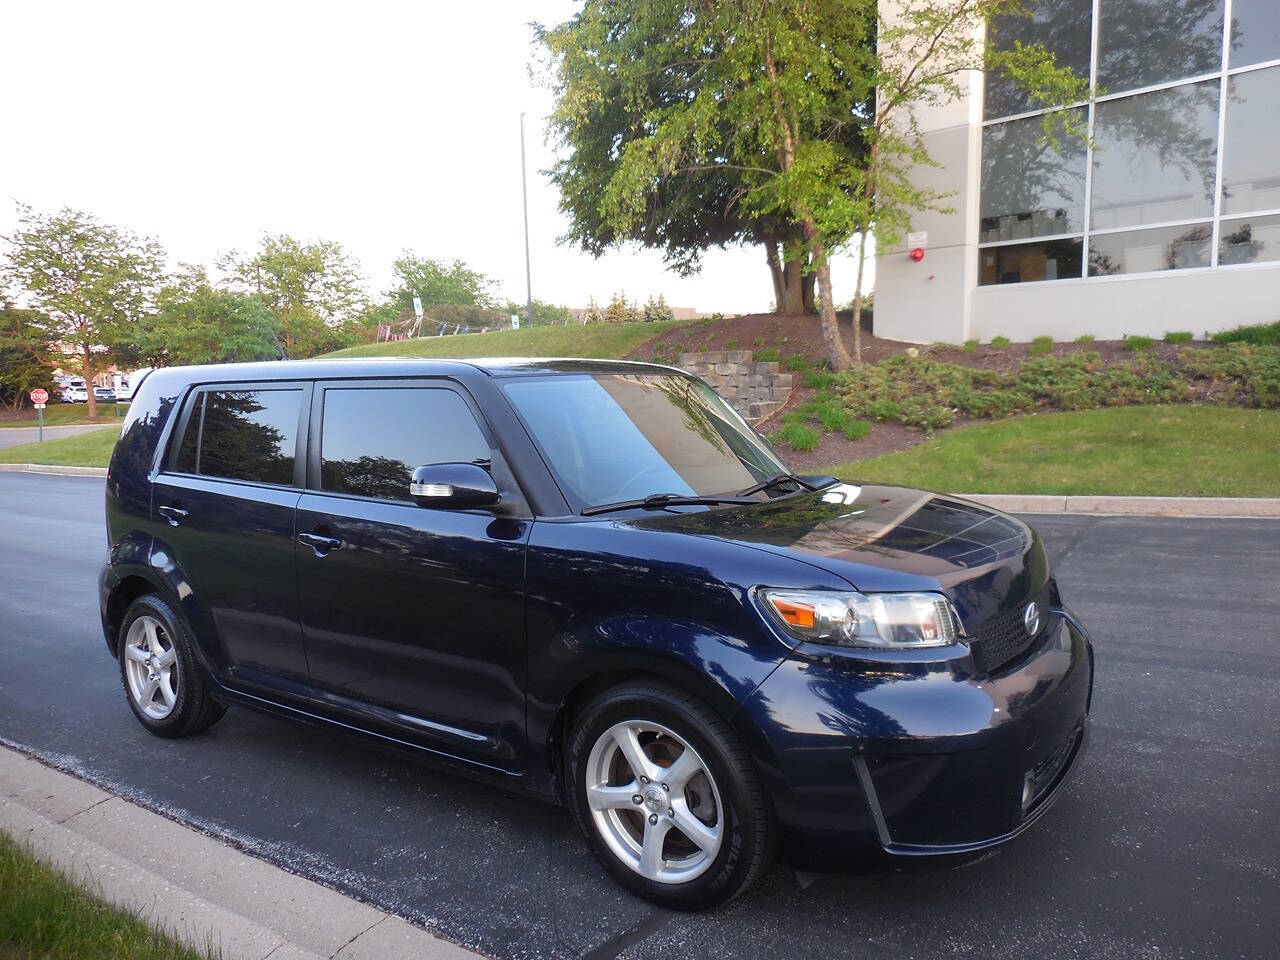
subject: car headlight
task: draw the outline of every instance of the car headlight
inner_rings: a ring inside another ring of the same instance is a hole
[[[768,611],[788,633],[797,638],[852,646],[895,649],[945,646],[957,641],[958,627],[949,602],[942,594],[929,592],[897,593],[819,592],[763,589],[759,593]]]

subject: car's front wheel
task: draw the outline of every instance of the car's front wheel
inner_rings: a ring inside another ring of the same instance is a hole
[[[628,888],[649,900],[675,909],[698,909],[722,903],[743,891],[767,868],[773,854],[768,805],[750,759],[736,734],[720,717],[693,696],[660,682],[626,683],[602,694],[581,711],[566,747],[566,792],[572,813],[600,861]]]

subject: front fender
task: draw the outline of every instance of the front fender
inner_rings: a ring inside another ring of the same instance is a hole
[[[785,659],[789,649],[763,629],[751,640],[722,633],[697,621],[642,614],[625,614],[577,624],[555,637],[530,663],[528,709],[530,743],[544,745],[548,755],[547,775],[554,775],[556,754],[553,739],[560,722],[581,691],[590,691],[603,680],[606,685],[644,675],[659,677],[699,698],[735,727],[753,753],[768,749],[755,727],[740,714],[741,705]]]

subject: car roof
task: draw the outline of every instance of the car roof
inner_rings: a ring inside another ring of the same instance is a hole
[[[684,373],[673,368],[642,362],[580,358],[501,358],[436,359],[399,357],[296,360],[159,368],[153,374],[165,379],[178,378],[191,382],[262,381],[301,379],[436,376],[472,377],[483,376],[498,378],[563,374],[602,373]]]

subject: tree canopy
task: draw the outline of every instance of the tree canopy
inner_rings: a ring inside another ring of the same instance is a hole
[[[257,297],[275,316],[282,342],[289,356],[308,356],[354,343],[354,331],[367,304],[358,264],[334,241],[300,242],[287,234],[265,237],[258,251],[250,255],[228,254],[219,263],[239,292]]]
[[[154,240],[141,238],[128,231],[104,224],[90,214],[66,208],[54,214],[40,214],[20,205],[17,231],[11,236],[7,278],[10,284],[24,289],[39,312],[46,318],[49,339],[74,348],[87,383],[91,383],[99,360],[116,348],[130,349],[137,325],[152,307],[163,273],[163,251]],[[96,416],[96,402],[91,389],[87,391],[89,415]]]
[[[157,293],[156,310],[141,321],[136,336],[136,346],[139,357],[154,365],[238,362],[278,358],[276,335],[282,331],[278,318],[257,296],[214,287],[202,266],[183,265]]]

